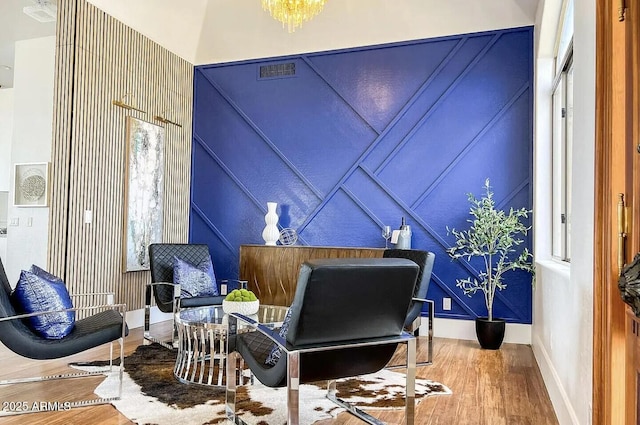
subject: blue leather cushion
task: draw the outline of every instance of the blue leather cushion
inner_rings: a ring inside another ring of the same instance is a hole
[[[32,267],[36,272],[22,270],[17,286],[12,294],[12,300],[15,310],[20,314],[59,310],[73,308],[72,302],[64,282],[60,279],[36,267]],[[37,334],[46,339],[62,339],[73,330],[75,323],[75,311],[67,312],[53,313],[31,317],[26,320],[27,325]],[[50,279],[42,276],[49,276]]]
[[[281,356],[281,348],[276,344],[274,344],[270,352],[265,360],[265,365],[275,366]],[[286,339],[287,334],[292,310],[293,309],[289,308],[286,314],[281,327],[280,326],[279,334],[281,337]]]
[[[219,295],[212,264],[210,257],[208,257],[198,265],[192,265],[176,257],[174,258],[173,283],[181,285],[181,298],[187,298],[205,296],[215,296]]]

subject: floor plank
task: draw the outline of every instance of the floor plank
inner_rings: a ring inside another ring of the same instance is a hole
[[[554,425],[558,423],[530,346],[505,343],[499,351],[481,350],[476,342],[436,338],[434,348],[434,364],[417,368],[417,377],[438,381],[450,387],[454,395],[432,397],[422,401],[416,409],[416,424],[433,425],[449,425],[453,423],[464,425]],[[39,413],[0,418],[0,425],[28,424],[56,425],[61,424],[123,425],[132,424],[111,405],[103,405],[62,412]],[[55,399],[63,401],[71,398],[90,397],[100,378],[55,381],[54,386],[50,383],[37,383],[6,386],[0,386],[0,403],[10,402],[48,400],[53,391]],[[69,361],[105,359],[108,354],[108,347],[97,349],[59,361],[47,362],[26,360],[13,354],[5,346],[0,346],[0,380],[12,377],[67,372]],[[400,424],[404,421],[403,413],[396,411],[372,411],[371,414],[391,424]],[[334,420],[321,421],[316,425],[358,425],[364,422],[348,414],[344,413]],[[131,331],[125,342],[125,353],[130,354],[142,342],[142,330],[138,328]],[[165,323],[155,325],[155,332],[168,334],[170,324]],[[425,357],[426,345],[422,339],[419,344],[418,362]]]

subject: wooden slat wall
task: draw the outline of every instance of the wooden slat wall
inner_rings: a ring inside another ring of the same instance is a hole
[[[165,187],[163,240],[170,242],[185,242],[188,237],[188,215],[190,186],[191,123],[193,66],[187,62],[83,0],[61,0],[59,4],[58,45],[56,56],[56,79],[54,115],[54,138],[52,150],[53,188],[50,218],[49,253],[49,268],[55,273],[64,277],[72,293],[116,292],[116,301],[126,303],[129,310],[143,308],[143,285],[150,280],[149,271],[124,273],[122,264],[126,157],[125,118],[130,115],[165,127]],[[123,101],[147,112],[126,111],[112,104],[112,100],[118,100],[128,93],[133,94]],[[162,115],[183,125],[163,124],[153,119],[154,115]],[[93,224],[84,224],[84,210],[92,210]]]
[[[69,180],[68,169],[70,150],[72,106],[73,69],[75,22],[75,10],[76,0],[59,0],[57,23],[57,39],[55,59],[54,104],[53,129],[51,161],[53,166],[51,168],[51,198],[49,235],[48,240],[48,269],[58,276],[64,276],[65,266],[65,255],[59,255],[66,251],[66,231],[68,192],[67,188]]]

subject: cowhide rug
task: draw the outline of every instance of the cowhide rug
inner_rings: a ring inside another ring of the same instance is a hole
[[[219,424],[226,422],[224,411],[225,395],[224,389],[201,385],[180,383],[173,375],[175,352],[164,348],[157,344],[139,346],[130,356],[126,357],[122,399],[112,403],[126,417],[139,424],[171,425],[178,423],[182,425]],[[388,408],[404,408],[405,374],[384,370],[374,374],[340,380],[337,385],[338,397],[365,409]],[[273,389],[264,386],[257,381],[254,385],[239,386],[237,396],[237,411],[247,423],[266,425],[286,424],[286,388]],[[344,410],[325,398],[326,388],[313,384],[300,385],[300,424],[311,424],[319,420],[334,418]],[[451,394],[451,390],[442,384],[424,379],[416,379],[416,397],[419,402],[422,397],[445,394]],[[112,373],[96,388],[95,393],[101,397],[111,397],[117,393],[118,373]],[[71,366],[84,370],[92,370],[107,363],[102,361],[85,364],[74,364]]]

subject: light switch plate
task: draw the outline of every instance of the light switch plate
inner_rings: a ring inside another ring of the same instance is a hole
[[[451,310],[451,298],[445,297],[443,299],[443,310],[447,311]]]

